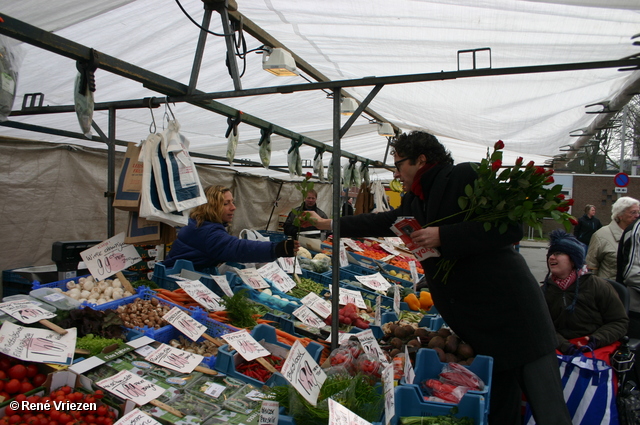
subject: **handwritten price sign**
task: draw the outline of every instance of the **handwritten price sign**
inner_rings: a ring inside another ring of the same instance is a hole
[[[181,332],[192,340],[197,341],[200,337],[206,331],[206,327],[181,310],[177,307],[174,307],[162,317],[164,319],[175,327]]]
[[[178,280],[176,283],[190,296],[207,310],[214,311],[221,311],[226,309],[222,304],[222,299],[198,280],[194,281],[186,280]]]
[[[157,398],[164,393],[165,389],[132,373],[127,370],[123,370],[115,375],[95,383],[102,388],[122,398],[130,400],[141,406]]]
[[[82,258],[93,277],[97,280],[103,280],[141,261],[142,260],[134,246],[129,244],[124,243],[125,234],[123,232],[92,247],[80,253]]]
[[[378,273],[371,275],[355,276],[358,281],[364,285],[376,291],[385,291],[392,286],[379,272]]]
[[[204,358],[202,355],[187,352],[173,347],[166,344],[161,344],[157,349],[145,357],[145,360],[156,364],[182,373],[189,374],[201,363]]]
[[[221,337],[247,361],[250,361],[262,357],[269,356],[270,352],[263,347],[260,343],[253,338],[246,329],[244,329],[239,331],[223,335]]]

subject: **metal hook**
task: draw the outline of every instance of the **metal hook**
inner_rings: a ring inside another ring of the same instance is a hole
[[[151,97],[149,101],[149,108],[152,120],[149,127],[149,132],[153,134],[154,133],[156,133],[157,129],[157,128],[154,115],[153,113],[152,104],[154,100],[154,97]]]
[[[167,113],[167,108],[170,113],[173,120],[176,121],[176,118],[169,104],[169,98],[168,96],[164,99],[166,100],[165,105],[165,117],[166,115],[168,122],[169,120],[169,116]]]

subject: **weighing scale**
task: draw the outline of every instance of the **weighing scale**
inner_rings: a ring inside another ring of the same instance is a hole
[[[103,241],[95,240],[87,240],[83,241],[58,241],[53,243],[52,248],[52,260],[56,263],[58,274],[58,280],[63,280],[76,277],[79,268],[79,264],[82,260],[80,253]]]

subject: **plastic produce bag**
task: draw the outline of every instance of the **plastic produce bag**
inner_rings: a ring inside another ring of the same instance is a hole
[[[180,134],[180,126],[177,120],[170,120],[168,128],[163,134],[163,138],[161,143],[163,158],[166,162],[167,166],[169,185],[175,208],[178,211],[185,211],[200,205],[205,204],[207,200],[200,182],[196,167],[188,151],[190,143],[187,138]]]
[[[142,142],[139,161],[143,163],[143,169],[142,186],[140,194],[140,207],[139,216],[152,221],[159,221],[176,227],[186,226],[188,222],[188,215],[183,212],[165,212],[162,208],[162,204],[160,200],[161,195],[157,185],[155,176],[156,172],[153,167],[154,157],[161,156],[160,147],[162,136],[158,134],[150,134],[145,141]],[[165,187],[161,185],[161,190],[164,191]]]
[[[313,169],[314,173],[318,176],[318,178],[321,182],[325,181],[324,174],[324,168],[322,158],[323,154],[323,150],[320,148],[316,148],[316,153],[314,159]]]
[[[12,109],[15,97],[18,79],[19,69],[22,61],[23,53],[17,41],[11,38],[0,36],[0,121],[6,121]]]
[[[82,75],[78,73],[75,81],[74,98],[75,111],[82,131],[85,137],[90,138],[92,137],[92,120],[94,109],[94,99],[93,92],[89,91],[89,86],[81,87],[82,79]]]
[[[343,178],[343,182],[342,187],[350,187],[351,185],[352,177],[354,169],[354,164],[350,161],[346,168],[345,167]]]
[[[333,180],[333,155],[330,159],[329,164],[327,170],[327,180],[330,182],[334,181]]]
[[[226,157],[230,165],[232,165],[235,155],[239,138],[239,134],[238,127],[241,121],[242,112],[238,110],[238,116],[234,118],[229,117],[227,120],[229,126],[225,134],[228,139]]]
[[[271,142],[270,138],[272,133],[271,129],[261,129],[261,138],[259,142],[259,154],[262,165],[266,168],[268,168],[270,164],[271,152]]]
[[[302,162],[299,151],[299,147],[302,142],[292,141],[292,145],[288,152],[288,169],[291,177],[296,176],[302,176]]]

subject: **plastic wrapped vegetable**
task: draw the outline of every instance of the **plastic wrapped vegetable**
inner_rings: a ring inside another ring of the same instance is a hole
[[[229,126],[225,134],[228,140],[226,156],[228,162],[231,166],[234,159],[237,146],[239,139],[239,134],[238,127],[241,121],[242,112],[238,110],[238,114],[236,118],[229,117],[227,120]]]
[[[262,165],[266,168],[268,168],[270,164],[271,152],[271,142],[270,138],[273,130],[269,129],[261,129],[261,138],[259,142],[259,154]]]
[[[19,46],[17,41],[8,37],[0,36],[0,121],[6,121],[14,103],[18,78],[18,72],[22,59],[22,51]]]
[[[299,146],[303,143],[300,141],[296,141],[292,140],[292,145],[288,152],[288,169],[291,177],[296,176],[294,175],[301,176],[302,174],[302,162],[299,151]]]
[[[85,84],[82,88],[82,83],[83,79],[81,73],[78,73],[75,81],[74,100],[76,114],[82,131],[86,138],[91,138],[92,134],[91,130],[92,126],[92,118],[94,110],[94,99],[93,92],[89,91],[89,86]]]
[[[324,175],[324,168],[322,159],[323,153],[324,152],[322,148],[316,148],[316,151],[314,159],[313,169],[314,173],[318,176],[318,179],[322,182],[325,180]]]
[[[370,186],[370,178],[369,171],[368,162],[363,162],[360,167],[360,175],[366,186]]]

